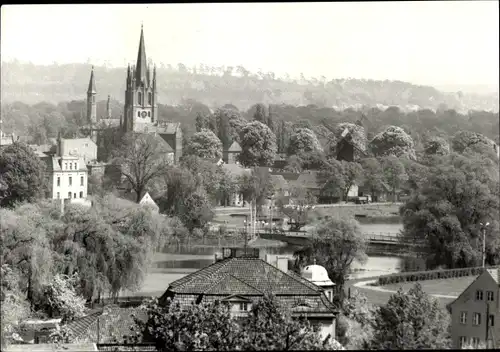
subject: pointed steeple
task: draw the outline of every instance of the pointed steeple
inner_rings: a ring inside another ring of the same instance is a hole
[[[88,89],[87,94],[96,94],[96,88],[94,74],[94,66],[92,66],[91,74]]]
[[[140,40],[137,59],[135,75],[136,79],[136,84],[138,85],[142,83],[145,84],[147,79],[146,74],[147,76],[147,61],[146,57],[145,48],[143,28],[142,23],[141,25],[141,29]]]

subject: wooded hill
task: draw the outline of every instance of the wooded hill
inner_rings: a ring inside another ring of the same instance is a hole
[[[186,99],[193,99],[213,108],[230,103],[242,111],[257,103],[303,106],[312,104],[320,107],[330,107],[341,110],[351,107],[381,107],[396,106],[407,112],[418,108],[441,109],[453,109],[457,111],[480,110],[489,110],[498,111],[498,93],[482,95],[459,92],[446,93],[429,86],[421,86],[399,81],[381,81],[358,79],[336,79],[329,81],[325,77],[311,78],[303,76],[299,79],[278,77],[272,72],[251,73],[243,67],[212,67],[202,64],[196,67],[189,68],[180,63],[175,67],[162,65],[157,68],[159,102],[166,105],[179,105]],[[43,66],[13,61],[2,63],[2,86],[1,97],[4,102],[22,101],[31,105],[42,101],[56,103],[63,101],[79,100],[85,98],[91,68],[91,64],[72,64]],[[95,65],[95,71],[98,100],[105,100],[108,95],[122,102],[124,94],[126,68],[109,68]]]

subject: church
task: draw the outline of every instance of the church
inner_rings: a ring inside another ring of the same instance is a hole
[[[94,68],[92,68],[87,93],[87,125],[83,130],[95,141],[98,146],[103,145],[98,142],[100,132],[107,128],[117,129],[122,133],[151,133],[160,137],[173,153],[173,158],[176,164],[182,155],[182,133],[180,123],[176,123],[160,121],[158,110],[158,95],[157,90],[156,67],[152,71],[147,62],[143,27],[141,26],[138,54],[135,66],[128,66],[127,70],[124,112],[119,120],[111,118],[110,98],[108,94],[107,109],[107,116],[103,118],[98,118],[96,100],[97,91],[95,80]]]

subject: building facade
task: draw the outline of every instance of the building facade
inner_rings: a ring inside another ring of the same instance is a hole
[[[458,349],[468,345],[476,346],[485,346],[489,348],[500,348],[500,269],[488,269],[478,276],[460,295],[457,299],[448,305],[448,309],[451,315],[451,324],[452,348]]]

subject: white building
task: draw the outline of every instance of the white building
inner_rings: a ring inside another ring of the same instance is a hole
[[[313,264],[314,265],[309,265],[304,268],[301,272],[301,276],[305,279],[309,281],[317,286],[321,287],[324,291],[330,302],[332,302],[335,291],[335,285],[330,279],[328,275],[327,271],[324,267],[319,265]]]

